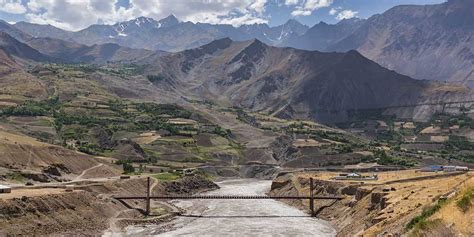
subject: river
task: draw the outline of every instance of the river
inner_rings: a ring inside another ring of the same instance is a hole
[[[132,226],[126,228],[127,235],[134,236],[242,236],[335,236],[336,232],[328,222],[318,219],[309,217],[305,212],[278,201],[266,200],[188,200],[172,201],[175,205],[186,210],[185,215],[177,217],[170,222],[164,225]],[[203,195],[262,195],[269,191],[271,185],[271,181],[256,180],[250,180],[230,180],[217,183],[221,188],[217,190],[205,193]],[[163,232],[164,228],[170,230],[167,232]]]

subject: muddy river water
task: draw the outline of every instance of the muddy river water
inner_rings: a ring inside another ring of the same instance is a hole
[[[177,206],[186,210],[185,215],[176,217],[171,223],[159,226],[155,225],[143,226],[133,226],[126,229],[127,235],[132,236],[252,236],[335,236],[336,232],[328,222],[310,217],[304,212],[281,202],[273,200],[184,200],[172,202]],[[205,193],[211,195],[264,195],[269,189],[272,181],[252,180],[230,180],[217,183],[221,188],[217,190]],[[166,232],[162,232],[164,228],[170,230]]]

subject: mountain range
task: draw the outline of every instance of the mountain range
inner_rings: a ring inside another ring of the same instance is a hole
[[[462,86],[420,79],[457,82],[469,86],[474,73],[473,28],[474,2],[467,0],[451,0],[443,4],[421,6],[409,5],[395,7],[382,14],[373,16],[366,20],[358,19],[348,19],[332,25],[321,22],[310,28],[292,19],[280,26],[271,27],[265,24],[237,26],[182,22],[172,15],[159,21],[143,17],[113,25],[94,25],[77,32],[64,31],[49,25],[40,25],[22,22],[12,25],[0,20],[0,55],[3,59],[1,71],[10,72],[25,64],[43,62],[78,63],[131,62],[143,66],[144,76],[152,76],[155,89],[176,96],[175,101],[184,98],[210,101],[231,106],[238,106],[283,117],[310,119],[325,122],[344,121],[350,119],[354,111],[381,109],[383,113],[412,118],[425,119],[436,110],[426,107],[384,109],[419,103],[437,103],[441,101],[471,101],[472,94],[470,90]]]
[[[470,100],[473,94],[466,87],[414,79],[386,69],[353,50],[343,53],[311,51],[282,47],[269,46],[258,40],[234,41],[229,38],[223,38],[197,48],[171,53],[126,48],[115,44],[87,46],[51,38],[32,38],[25,44],[5,33],[0,33],[0,41],[1,55],[5,56],[6,73],[18,69],[19,64],[42,62],[63,62],[74,61],[105,62],[109,60],[121,61],[128,58],[131,62],[143,66],[142,79],[153,76],[153,89],[172,96],[166,100],[178,102],[183,98],[194,100],[203,100],[227,106],[237,106],[286,118],[310,119],[322,122],[331,123],[351,120],[354,111],[379,110],[384,113],[410,118],[425,119],[436,111],[422,107],[394,110],[384,108],[423,103],[435,103],[439,101],[449,101]],[[130,88],[132,94],[141,94]]]
[[[158,21],[151,18],[144,17],[140,17],[136,19],[111,25],[93,25],[85,29],[75,32],[66,31],[49,25],[41,25],[24,22],[15,23],[14,27],[34,37],[48,37],[55,38],[87,45],[113,43],[132,48],[140,48],[152,50],[177,51],[197,47],[220,38],[229,37],[235,40],[247,40],[255,38],[259,39],[268,44],[273,45],[281,44],[290,38],[304,34],[308,28],[295,20],[290,20],[286,23],[282,25],[274,27],[270,27],[266,24],[244,25],[240,27],[234,27],[230,25],[216,25],[204,23],[181,22],[173,14],[167,17]]]
[[[388,68],[417,79],[423,79],[454,82],[473,87],[474,67],[474,2],[470,0],[450,0],[444,3],[433,5],[404,5],[395,7],[381,14],[374,15],[366,20],[360,19],[347,19],[333,25],[322,22],[310,28],[292,19],[282,25],[271,27],[266,24],[257,24],[235,27],[230,25],[184,22],[180,21],[173,15],[157,21],[151,18],[142,17],[132,20],[111,25],[92,25],[82,30],[75,32],[66,31],[50,25],[43,25],[21,22],[11,25],[5,22],[0,22],[0,31],[4,31],[23,42],[36,38],[53,38],[88,46],[113,43],[128,48],[176,52],[201,46],[217,39],[228,37],[235,41],[242,41],[256,39],[268,45],[282,47],[290,47],[307,50],[316,50],[326,52],[345,52],[355,49],[368,58]]]

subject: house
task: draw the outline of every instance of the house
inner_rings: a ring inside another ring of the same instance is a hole
[[[385,131],[389,131],[390,129],[386,122],[384,121],[377,121],[378,123],[377,130],[378,132]]]
[[[469,171],[469,168],[465,166],[456,166],[455,169],[457,171]]]
[[[332,179],[337,180],[377,180],[378,178],[379,177],[375,174],[371,176],[367,176],[356,173],[350,173],[348,174],[341,174],[338,176],[332,178]]]
[[[348,178],[361,178],[361,175],[357,173],[350,173],[345,176]]]
[[[443,166],[443,171],[446,172],[452,172],[456,171],[456,166]]]
[[[423,167],[420,169],[420,171],[425,172],[434,172],[441,171],[443,170],[443,166],[439,165],[433,165],[429,166]]]
[[[3,185],[0,184],[0,194],[3,193],[11,193],[11,187]]]

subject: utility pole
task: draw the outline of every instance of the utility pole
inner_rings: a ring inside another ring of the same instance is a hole
[[[310,181],[310,205],[311,217],[314,217],[315,216],[314,207],[314,194],[313,190],[314,190],[313,178],[311,176]]]
[[[147,216],[150,215],[150,182],[151,178],[149,177],[147,177],[147,191],[146,196],[147,194],[146,199],[146,214]]]

